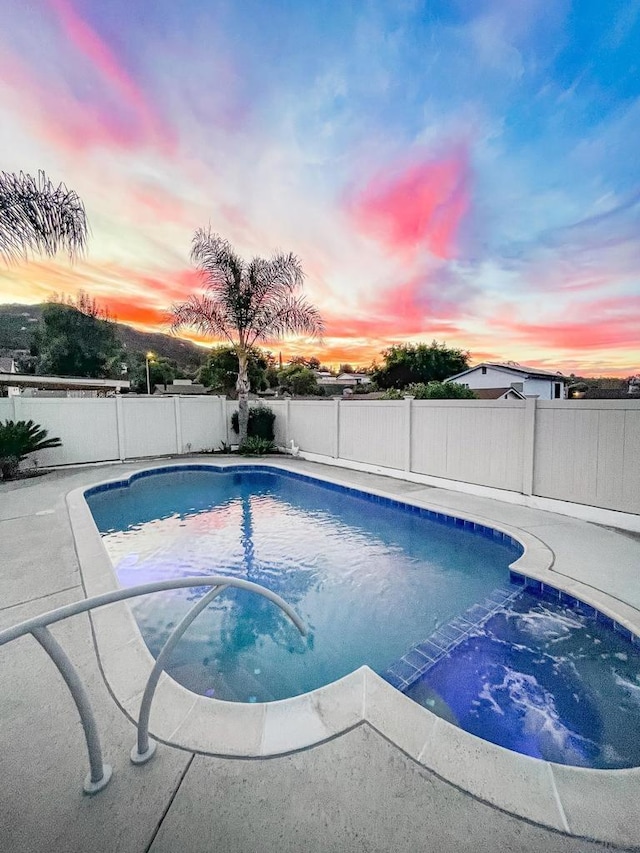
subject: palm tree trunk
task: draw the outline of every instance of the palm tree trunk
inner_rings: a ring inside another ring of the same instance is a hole
[[[247,432],[249,411],[248,398],[250,387],[248,375],[248,353],[242,348],[238,350],[239,369],[236,387],[238,394],[239,409],[238,414],[239,440],[240,446],[247,440]]]

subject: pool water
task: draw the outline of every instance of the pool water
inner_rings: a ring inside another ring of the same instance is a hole
[[[471,733],[512,750],[558,763],[599,768],[640,767],[640,649],[586,612],[588,608],[572,607],[524,592],[431,667],[405,692],[414,700]]]
[[[590,608],[547,600],[510,583],[509,565],[523,552],[519,544],[495,531],[399,504],[301,476],[252,466],[241,471],[175,469],[170,472],[147,472],[116,488],[89,490],[87,499],[122,587],[183,576],[218,574],[254,581],[276,592],[297,610],[310,631],[304,639],[276,606],[259,596],[242,590],[227,590],[201,613],[182,638],[166,671],[193,692],[231,701],[258,702],[287,698],[323,686],[367,664],[420,704],[467,731],[514,751],[560,763],[599,768],[640,767],[640,647],[596,619]],[[132,609],[150,653],[156,655],[178,622],[208,587],[155,594],[130,601]]]
[[[319,482],[261,471],[223,473],[185,470],[135,479],[130,486],[91,494],[87,499],[122,586],[191,575],[224,574],[262,584],[280,595],[297,610],[310,631],[305,639],[273,603],[243,590],[227,590],[197,618],[177,647],[167,672],[194,692],[227,700],[249,702],[282,699],[320,687],[366,664],[380,673],[434,630],[508,580],[508,566],[522,552],[521,546],[425,518],[404,508],[384,506],[367,498],[331,489]],[[156,656],[171,631],[196,599],[204,595],[205,589],[171,591],[131,601],[132,609],[150,651]]]

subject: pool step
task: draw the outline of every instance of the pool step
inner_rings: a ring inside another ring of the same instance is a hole
[[[440,627],[425,640],[413,647],[381,674],[386,681],[402,692],[406,692],[412,684],[438,662],[506,606],[522,595],[522,588],[516,589],[511,588],[496,588],[481,603],[472,605],[463,613]]]

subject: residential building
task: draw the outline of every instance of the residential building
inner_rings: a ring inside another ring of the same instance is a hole
[[[17,371],[14,359],[11,357],[0,357],[0,373],[5,374],[16,374]],[[7,385],[7,396],[15,396],[20,393],[20,389],[15,386]]]
[[[496,391],[496,396],[490,399],[500,399],[502,393],[512,389],[525,397],[533,397],[544,400],[559,399],[566,399],[568,379],[559,372],[548,371],[511,362],[504,363],[484,362],[451,377],[447,381],[461,384],[477,392]]]

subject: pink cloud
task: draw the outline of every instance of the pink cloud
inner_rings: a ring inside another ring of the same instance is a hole
[[[169,142],[143,92],[119,62],[112,50],[100,36],[78,15],[69,0],[49,0],[49,5],[56,14],[63,31],[76,50],[90,61],[92,67],[99,75],[108,88],[117,95],[120,107],[125,106],[136,118],[144,134],[165,143]]]
[[[639,296],[615,297],[591,301],[573,309],[573,318],[556,323],[527,323],[514,318],[496,318],[491,321],[491,326],[509,334],[515,338],[533,343],[540,349],[551,348],[579,351],[592,351],[605,348],[626,349],[637,349],[640,345],[640,295]]]
[[[377,177],[365,188],[350,206],[357,226],[364,232],[381,240],[394,250],[405,252],[425,248],[440,258],[451,258],[456,254],[458,233],[470,204],[469,175],[468,159],[465,151],[461,149],[449,156],[436,160],[431,159],[411,165],[391,177]]]
[[[65,152],[75,158],[84,154],[91,148],[102,147],[126,150],[139,147],[145,138],[138,127],[126,117],[95,102],[79,103],[60,81],[48,80],[41,82],[19,58],[4,52],[0,58],[0,76],[14,92],[19,93],[22,114],[27,117],[31,132],[35,131],[46,145],[56,150]]]

